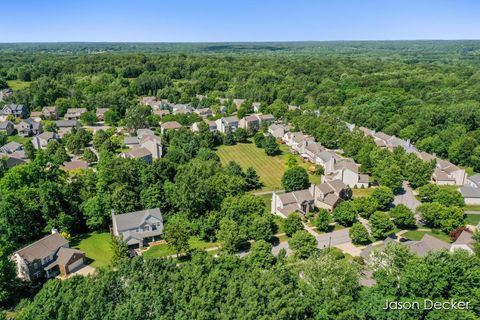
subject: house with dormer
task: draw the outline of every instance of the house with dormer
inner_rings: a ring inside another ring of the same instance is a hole
[[[125,241],[130,248],[140,248],[146,245],[150,242],[161,239],[163,234],[163,218],[159,208],[154,208],[135,212],[120,214],[116,214],[112,211],[112,231],[113,235],[120,237]]]

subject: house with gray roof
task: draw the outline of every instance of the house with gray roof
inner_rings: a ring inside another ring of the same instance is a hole
[[[470,254],[474,254],[474,244],[473,233],[467,230],[463,230],[460,235],[455,242],[453,242],[451,246],[450,251],[453,252],[456,250],[460,250],[461,249],[466,250]]]
[[[480,174],[477,173],[467,178],[467,180],[466,184],[471,187],[476,188],[480,188]]]
[[[426,256],[430,252],[441,250],[450,250],[450,244],[447,243],[439,239],[428,234],[425,234],[420,241],[414,241],[404,242],[403,244],[409,248],[412,252],[421,257]]]
[[[13,141],[10,142],[0,147],[0,153],[10,154],[23,150],[23,146],[20,143]]]
[[[199,109],[195,109],[194,112],[203,118],[208,118],[208,117],[213,115],[213,111],[209,108],[197,108]]]
[[[130,248],[135,248],[142,247],[150,242],[155,241],[162,238],[163,232],[163,218],[159,208],[155,208],[134,212],[115,215],[112,211],[112,231],[114,235],[122,238]]]
[[[58,129],[58,133],[60,137],[62,137],[67,133],[71,132],[73,128],[79,129],[81,126],[78,120],[58,120],[54,122],[56,123],[55,124]]]
[[[85,108],[68,108],[64,116],[64,119],[67,120],[80,120],[81,115],[86,112],[87,112],[87,109]]]
[[[323,208],[332,211],[339,202],[349,197],[349,188],[341,181],[337,180],[335,181],[330,181],[317,185],[313,184],[307,189],[282,194],[274,192],[272,195],[271,206],[271,213],[286,218],[292,213],[297,212],[302,215],[306,215],[316,207],[319,208]]]
[[[271,124],[268,128],[268,133],[274,137],[278,139],[282,139],[285,134],[291,130],[291,126],[280,124]]]
[[[53,140],[58,140],[58,135],[54,132],[44,132],[36,136],[32,137],[32,143],[35,149],[45,149],[48,143],[49,142]]]
[[[26,281],[33,281],[45,278],[49,278],[61,273],[65,275],[78,268],[84,264],[85,260],[85,254],[81,251],[69,248],[69,242],[53,228],[52,233],[37,241],[14,252],[10,259],[15,263],[17,272],[17,277]]]
[[[23,120],[17,125],[17,129],[18,135],[24,137],[28,137],[33,135],[37,135],[41,133],[42,133],[42,126],[40,122],[35,122],[32,118],[28,118]]]
[[[229,131],[235,132],[238,127],[239,129],[239,120],[236,116],[232,116],[230,117],[224,117],[216,120],[217,128],[218,131],[224,134]]]
[[[480,188],[474,187],[468,186],[470,185],[466,185],[461,187],[457,190],[460,192],[464,199],[466,205],[476,205],[480,204]]]
[[[9,104],[5,106],[4,106],[0,112],[0,121],[6,121],[8,116],[12,116],[16,118],[26,118],[28,114],[28,109],[25,105]]]
[[[0,133],[3,133],[8,136],[14,133],[15,127],[13,123],[9,121],[2,121],[4,122],[0,122]]]

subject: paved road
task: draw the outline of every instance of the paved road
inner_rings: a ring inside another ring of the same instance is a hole
[[[420,202],[416,199],[412,189],[408,184],[406,181],[404,181],[401,189],[395,197],[393,201],[394,205],[402,204],[406,206],[412,210],[414,213],[420,204]]]
[[[351,242],[351,240],[349,236],[349,230],[350,229],[346,228],[334,232],[317,235],[317,242],[318,242],[317,246],[319,249],[323,249],[328,247],[330,246],[331,247]]]

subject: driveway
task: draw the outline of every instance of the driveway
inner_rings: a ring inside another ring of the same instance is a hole
[[[319,235],[316,236],[318,242],[317,247],[320,249],[336,246],[348,243],[351,243],[351,240],[349,236],[349,230],[350,229],[347,228],[336,231]]]
[[[409,208],[414,212],[415,212],[420,203],[415,197],[413,190],[408,184],[405,180],[402,184],[402,187],[397,194],[394,199],[393,203],[395,206],[401,204],[405,205]]]
[[[85,276],[89,275],[93,275],[96,271],[96,269],[95,268],[90,266],[91,265],[83,265],[74,271],[70,273],[64,277],[58,276],[57,278],[64,280],[74,276],[77,275]]]

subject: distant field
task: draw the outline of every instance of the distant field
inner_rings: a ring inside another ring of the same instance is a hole
[[[18,80],[7,80],[7,83],[9,87],[13,90],[18,90],[26,88],[30,86],[31,84],[31,82],[29,82]]]
[[[252,143],[240,143],[233,146],[225,146],[223,145],[218,148],[217,153],[221,160],[222,164],[226,164],[230,161],[235,161],[243,168],[253,167],[256,171],[264,185],[262,189],[264,191],[269,190],[282,189],[281,182],[282,177],[285,171],[284,158],[287,153],[285,146],[281,146],[282,154],[272,157],[266,155],[263,149],[257,147]],[[313,183],[320,183],[320,177],[318,176],[310,175],[310,181]],[[300,163],[302,167],[308,168],[309,164]]]

